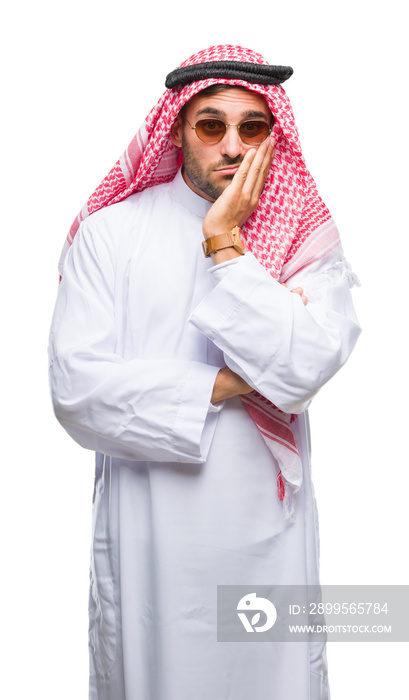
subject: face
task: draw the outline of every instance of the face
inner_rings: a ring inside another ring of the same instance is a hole
[[[223,139],[215,144],[203,143],[197,136],[195,130],[191,128],[200,119],[210,118],[220,119],[227,124],[239,124],[248,119],[264,120],[270,126],[272,116],[264,96],[243,88],[229,88],[211,96],[195,95],[186,106],[185,119],[178,117],[172,129],[172,138],[174,145],[182,147],[184,159],[183,177],[190,188],[199,195],[211,201],[217,199],[231,181],[247,151],[255,147],[244,143],[241,139],[237,128],[233,126],[228,127]]]

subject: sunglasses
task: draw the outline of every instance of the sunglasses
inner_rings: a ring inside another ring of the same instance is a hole
[[[245,144],[252,145],[259,145],[268,137],[273,128],[267,122],[259,120],[246,120],[239,124],[227,124],[218,119],[201,119],[193,126],[186,120],[191,128],[195,131],[198,138],[203,142],[209,144],[215,144],[221,141],[225,135],[228,127],[233,126],[237,127],[240,138]]]

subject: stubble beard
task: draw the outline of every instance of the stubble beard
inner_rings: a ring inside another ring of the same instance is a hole
[[[218,184],[212,183],[209,178],[211,173],[215,170],[224,166],[229,166],[238,164],[243,160],[242,156],[232,159],[225,157],[222,162],[209,166],[207,170],[203,169],[199,159],[194,156],[185,136],[183,134],[182,141],[182,146],[184,162],[184,168],[187,176],[192,183],[212,200],[214,201],[221,195],[233,178],[235,174],[223,176],[223,184]]]

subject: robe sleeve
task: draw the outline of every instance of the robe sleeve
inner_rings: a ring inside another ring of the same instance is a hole
[[[286,288],[270,276],[251,253],[235,260],[236,264],[215,266],[211,272],[215,277],[216,285],[210,294],[202,300],[194,310],[189,320],[223,351],[226,364],[243,378],[255,389],[286,413],[301,413],[306,409],[316,393],[340,368],[347,360],[361,332],[353,306],[349,287],[353,276],[339,249],[290,278]],[[309,300],[305,307],[299,295],[289,290],[298,286],[302,287]]]
[[[200,463],[206,460],[220,408],[211,405],[210,400],[216,376],[220,368],[199,362],[180,359],[123,359],[117,350],[118,338],[117,324],[123,324],[115,315],[115,246],[109,237],[100,232],[97,245],[89,229],[84,236],[82,227],[68,253],[60,286],[51,329],[49,348],[49,371],[51,392],[56,417],[70,435],[83,447],[117,457],[133,460]]]

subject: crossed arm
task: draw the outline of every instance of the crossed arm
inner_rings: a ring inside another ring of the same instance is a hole
[[[227,232],[236,226],[242,226],[257,207],[262,190],[274,157],[275,139],[270,137],[256,149],[251,149],[246,153],[242,162],[234,177],[229,185],[214,203],[205,218],[203,224],[203,233],[205,238]],[[250,393],[253,389],[241,378],[226,366],[217,375],[211,399],[213,404],[240,394]],[[210,254],[215,265],[240,257],[239,253],[233,248],[226,248]],[[299,294],[306,305],[308,299],[303,293],[303,289],[299,287],[291,291]]]
[[[185,237],[182,217],[174,235],[188,246],[169,265],[167,255],[158,259],[152,237],[143,238],[145,258],[134,254],[134,231],[142,211],[153,216],[159,210],[152,192],[147,190],[142,208],[131,203],[85,220],[67,257],[50,336],[50,381],[56,415],[69,434],[84,447],[120,458],[159,461],[204,462],[211,442],[218,409],[209,409],[209,404],[256,389],[285,412],[300,413],[319,389],[348,358],[359,333],[339,252],[311,267],[295,278],[292,284],[308,287],[309,302],[306,308],[266,272],[250,253],[228,267],[227,273],[203,296],[193,302],[187,290],[195,281],[195,267],[185,270],[191,254],[198,256],[196,236]],[[234,209],[236,178],[209,211],[204,235],[222,232],[227,225],[243,223],[244,214]],[[211,361],[202,353],[176,349],[180,339],[175,329],[181,329],[191,341],[205,335],[210,342],[208,348],[225,358]],[[229,214],[217,224],[216,207],[220,212],[222,196]],[[171,253],[175,244],[163,235],[160,246]],[[166,292],[166,285],[179,294],[182,303],[174,308],[174,297]],[[186,273],[188,279],[181,289],[173,281]],[[243,167],[256,159],[254,150],[243,162]],[[158,299],[156,279],[162,292]],[[143,300],[152,298],[146,309]],[[166,198],[163,191],[154,196]],[[126,277],[130,263],[131,278]],[[243,177],[239,189],[245,189]],[[128,303],[128,291],[134,301]]]

